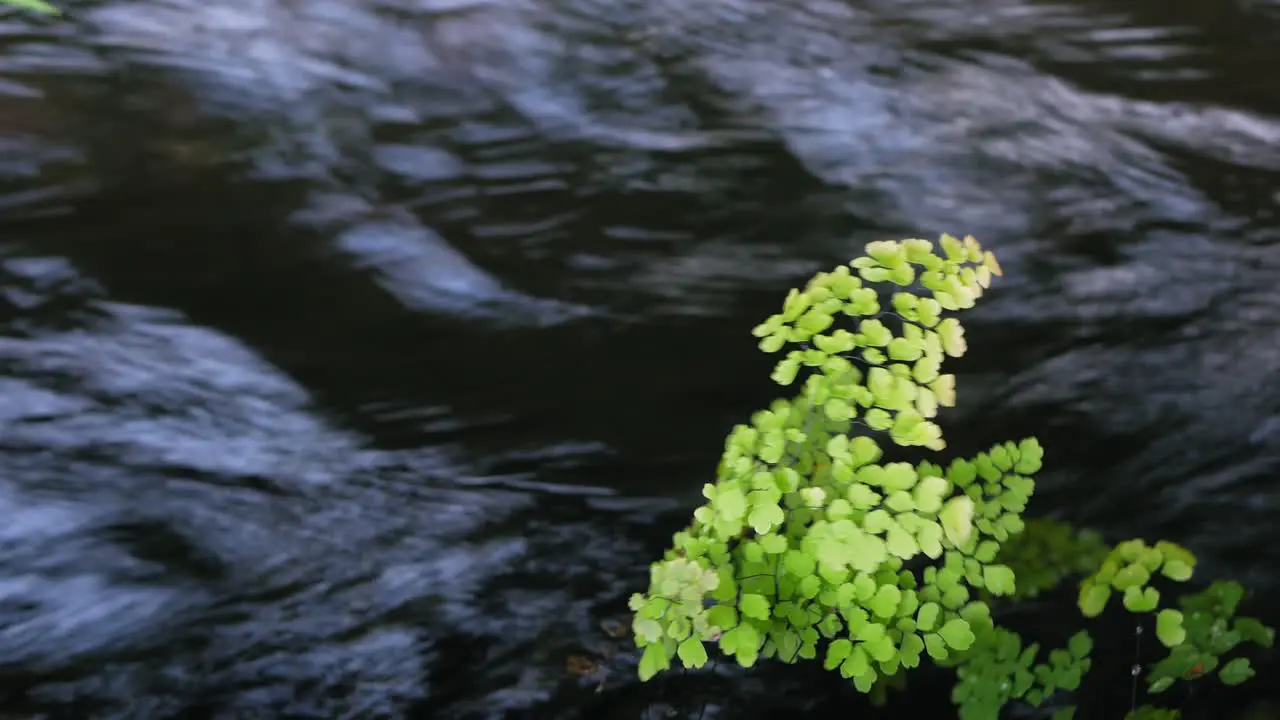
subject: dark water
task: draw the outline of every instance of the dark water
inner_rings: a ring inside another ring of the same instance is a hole
[[[47,21],[0,10],[0,709],[24,718],[644,718],[699,687],[712,697],[706,718],[793,717],[854,701],[814,675],[761,671],[637,686],[623,646],[603,686],[566,673],[566,657],[611,648],[600,623],[620,616],[671,532],[684,523],[729,426],[771,397],[767,366],[747,331],[796,281],[856,254],[867,239],[945,232],[973,233],[998,252],[1007,275],[982,307],[966,316],[972,352],[960,368],[960,408],[944,418],[956,450],[1035,432],[1049,451],[1035,508],[1121,536],[1171,537],[1199,552],[1207,576],[1237,576],[1258,590],[1250,610],[1274,622],[1280,587],[1280,21],[1275,2],[742,0],[309,0],[118,1],[70,6],[71,17]],[[1256,682],[1250,698],[1270,694],[1275,681]]]

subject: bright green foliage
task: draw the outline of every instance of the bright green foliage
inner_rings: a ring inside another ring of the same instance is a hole
[[[38,13],[56,15],[61,13],[57,8],[43,0],[0,0],[0,5],[8,5]]]
[[[1170,648],[1169,654],[1152,668],[1147,677],[1149,693],[1163,692],[1179,680],[1194,680],[1217,669],[1219,680],[1230,685],[1239,684],[1253,676],[1248,658],[1237,657],[1222,664],[1222,657],[1246,642],[1270,649],[1274,642],[1274,631],[1253,618],[1234,616],[1244,593],[1242,586],[1234,581],[1217,581],[1201,592],[1184,596],[1179,601],[1180,610],[1162,609],[1157,620],[1157,633],[1164,645]]]
[[[795,344],[779,361],[772,376],[781,385],[799,385],[799,394],[759,412],[729,435],[715,484],[703,488],[708,502],[694,512],[694,525],[678,534],[665,562],[655,564],[649,595],[635,598],[637,641],[653,659],[642,671],[661,670],[691,636],[716,637],[722,651],[748,666],[760,656],[794,660],[822,656],[823,663],[868,692],[877,681],[919,664],[924,655],[943,659],[968,650],[991,619],[986,605],[972,596],[979,588],[997,596],[1015,591],[1014,572],[994,561],[998,543],[1022,528],[1021,513],[1034,487],[1028,476],[1038,469],[1042,453],[1034,439],[1000,445],[974,459],[954,461],[947,469],[927,463],[883,462],[878,433],[897,445],[944,449],[941,429],[932,421],[939,408],[954,404],[954,377],[940,373],[943,358],[965,352],[963,328],[943,311],[972,306],[999,267],[971,238],[965,242],[944,239],[945,258],[926,240],[871,243],[866,257],[816,276],[804,291],[791,291],[781,311],[754,329],[762,350],[775,353]],[[878,292],[863,282],[920,284],[926,292],[893,296],[894,313],[884,313]],[[696,567],[713,574],[719,584],[700,581]],[[838,318],[852,318],[851,328],[837,327]],[[889,314],[897,318],[896,330],[884,322]]]
[[[1160,693],[1180,679],[1193,680],[1219,667],[1222,656],[1245,641],[1269,648],[1274,642],[1274,631],[1252,618],[1233,618],[1244,591],[1240,583],[1218,580],[1202,592],[1180,597],[1181,610],[1159,607],[1160,593],[1147,584],[1157,572],[1170,580],[1184,582],[1191,579],[1196,560],[1189,551],[1173,543],[1161,541],[1150,547],[1138,539],[1119,544],[1110,552],[1097,571],[1081,583],[1080,606],[1085,617],[1097,616],[1113,591],[1121,592],[1125,609],[1137,613],[1156,612],[1156,637],[1171,653],[1147,673],[1148,692]],[[1228,685],[1240,684],[1253,675],[1248,658],[1234,658],[1221,668],[1219,678]]]
[[[1083,631],[1043,658],[1016,634],[994,625],[989,602],[1036,595],[1071,575],[1086,575],[1080,605],[1087,618],[1100,613],[1114,591],[1132,612],[1156,611],[1161,596],[1147,583],[1156,572],[1179,582],[1189,578],[1196,560],[1188,551],[1170,543],[1125,542],[1109,552],[1099,537],[1046,521],[1023,521],[1044,453],[1035,438],[999,444],[973,458],[951,460],[947,465],[886,461],[881,442],[940,451],[946,447],[936,415],[956,402],[954,376],[942,372],[943,360],[966,352],[964,328],[945,312],[972,307],[1001,267],[972,237],[941,237],[941,253],[927,240],[869,243],[865,256],[814,277],[803,291],[791,290],[780,311],[752,330],[764,352],[783,353],[771,376],[779,385],[799,387],[793,398],[777,400],[728,434],[715,482],[706,485],[690,526],[676,534],[663,560],[652,565],[648,592],[631,596],[642,681],[670,667],[673,657],[689,668],[707,663],[706,642],[746,667],[764,658],[817,660],[875,698],[927,658],[958,673],[953,698],[964,720],[995,720],[1004,704],[1016,698],[1037,706],[1058,691],[1075,689],[1090,666],[1091,639]],[[1158,634],[1177,650],[1183,647],[1218,648],[1222,632],[1198,619],[1210,610],[1198,607],[1160,613]],[[1269,630],[1237,620],[1239,639],[1270,639]],[[1246,663],[1223,668],[1222,679],[1242,680],[1250,674]],[[886,306],[871,282],[898,285]],[[1075,712],[1067,707],[1054,716],[1066,720]]]
[[[1067,648],[1050,651],[1045,662],[1036,663],[1040,648],[1036,643],[1024,648],[1020,635],[1002,628],[995,628],[983,635],[974,652],[957,666],[957,683],[951,697],[958,707],[961,720],[997,717],[1001,708],[1012,699],[1021,699],[1036,707],[1058,690],[1074,690],[1079,687],[1084,673],[1091,667],[1092,641],[1084,630],[1071,637]]]
[[[1125,608],[1136,613],[1152,612],[1159,606],[1160,594],[1149,582],[1157,571],[1169,579],[1183,582],[1191,578],[1196,559],[1189,551],[1173,543],[1162,541],[1149,548],[1142,540],[1135,539],[1120,543],[1106,557],[1097,571],[1080,585],[1079,607],[1086,617],[1095,617],[1102,612],[1113,591],[1120,592]],[[1168,646],[1177,644],[1180,640],[1164,643]]]

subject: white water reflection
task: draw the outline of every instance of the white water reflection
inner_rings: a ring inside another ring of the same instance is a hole
[[[482,474],[444,445],[391,454],[368,448],[362,440],[319,419],[306,392],[231,337],[190,324],[174,312],[83,299],[97,307],[95,319],[68,331],[34,327],[0,338],[0,363],[11,376],[0,387],[6,400],[0,418],[0,509],[6,519],[0,538],[0,668],[55,670],[70,662],[163,647],[157,660],[114,661],[84,679],[42,684],[28,698],[53,702],[96,699],[102,717],[135,717],[140,707],[173,714],[210,686],[241,688],[224,711],[253,714],[269,707],[280,713],[338,717],[395,716],[432,689],[429,646],[438,628],[464,627],[479,637],[535,643],[543,620],[493,612],[492,602],[505,602],[494,580],[546,553],[534,545],[583,542],[590,528],[568,524],[540,533],[499,529],[536,505],[534,494],[496,489],[468,490],[451,481]],[[552,603],[561,617],[574,618],[576,599],[564,597]],[[144,670],[152,661],[164,665],[164,682]],[[28,260],[8,267],[49,268],[57,266]],[[313,690],[280,690],[310,681]],[[351,682],[358,692],[336,692]],[[182,649],[198,639],[196,653]],[[581,559],[562,555],[575,568]]]
[[[378,112],[420,124],[445,110],[465,123],[480,113],[512,109],[539,138],[570,138],[625,150],[611,165],[639,173],[654,151],[721,144],[724,137],[776,138],[816,179],[851,191],[843,211],[893,228],[973,232],[1003,250],[1016,278],[1021,259],[1048,250],[1041,229],[1070,233],[1121,232],[1150,224],[1196,225],[1208,234],[1234,226],[1165,153],[1172,146],[1279,173],[1280,121],[1244,110],[1121,97],[1043,74],[1033,63],[995,50],[952,57],[924,48],[966,42],[1028,43],[1051,55],[1070,47],[1081,67],[1118,62],[1109,48],[1146,49],[1140,63],[1163,62],[1186,68],[1193,60],[1178,51],[1203,45],[1205,35],[1192,26],[1131,27],[1124,16],[1093,13],[1065,3],[980,2],[960,13],[922,3],[852,5],[837,1],[781,6],[756,0],[722,0],[697,5],[518,1],[403,5],[325,2],[287,6],[261,0],[213,7],[175,2],[111,3],[90,13],[92,24],[109,44],[164,53],[154,61],[196,72],[202,81],[260,98],[260,108],[306,124],[321,164],[337,162],[347,144],[368,137]],[[403,143],[375,144],[372,155],[379,170],[415,183],[453,180],[465,172],[478,179],[521,167],[514,158],[461,160],[440,134],[407,151]],[[691,79],[716,92],[708,101],[723,117],[709,124],[704,110],[676,100]],[[684,294],[709,278],[680,273],[659,282]],[[540,167],[522,189],[533,192],[536,178],[549,180]],[[662,276],[658,266],[636,270],[647,279]],[[705,190],[707,179],[695,177],[686,187]],[[363,105],[364,118],[342,108]],[[743,258],[765,269],[768,258]]]

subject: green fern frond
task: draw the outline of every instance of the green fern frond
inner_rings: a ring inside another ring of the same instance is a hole
[[[970,459],[953,459],[949,464],[885,462],[882,443],[940,451],[947,447],[936,414],[956,401],[954,376],[943,372],[944,361],[966,353],[965,329],[950,313],[975,306],[1002,267],[974,238],[943,235],[938,245],[923,239],[869,243],[864,256],[813,277],[803,289],[791,290],[778,311],[752,330],[763,352],[783,353],[771,375],[778,385],[799,387],[793,398],[777,400],[728,434],[714,483],[708,483],[690,526],[676,534],[663,560],[652,565],[649,590],[630,599],[642,681],[670,667],[673,658],[688,668],[708,663],[707,643],[746,667],[763,658],[818,660],[876,698],[926,658],[958,673],[953,699],[963,720],[992,720],[1013,699],[1039,706],[1060,691],[1074,691],[1091,665],[1092,641],[1084,630],[1040,659],[1038,644],[1025,647],[1017,634],[994,625],[988,601],[1031,597],[1074,575],[1083,575],[1079,604],[1086,618],[1100,613],[1114,590],[1132,612],[1157,612],[1160,594],[1147,583],[1155,572],[1178,582],[1190,577],[1196,558],[1176,544],[1128,541],[1108,551],[1099,536],[1050,522],[1024,521],[1044,452],[1035,438],[998,444]],[[1157,633],[1172,655],[1150,673],[1151,692],[1194,669],[1207,672],[1217,656],[1244,640],[1271,643],[1271,630],[1247,618],[1237,622],[1222,641],[1223,609],[1238,602],[1226,585],[1213,596],[1193,596],[1183,610],[1158,610]],[[1246,661],[1232,660],[1219,673],[1225,682],[1242,682],[1251,672]],[[896,285],[885,306],[875,283]],[[1054,716],[1066,720],[1075,710],[1067,706]]]

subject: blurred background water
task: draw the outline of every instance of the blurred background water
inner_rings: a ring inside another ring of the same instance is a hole
[[[1274,0],[1169,3],[1146,0],[702,0],[111,0],[67,4],[61,19],[0,10],[0,701],[7,718],[583,718],[816,716],[860,706],[821,672],[765,670],[635,684],[632,655],[607,633],[713,472],[724,432],[775,394],[748,330],[811,272],[851,259],[869,239],[971,232],[998,253],[1007,275],[966,321],[972,353],[958,366],[960,402],[942,421],[958,452],[1034,432],[1048,450],[1034,509],[1122,536],[1170,537],[1197,551],[1206,577],[1237,577],[1257,591],[1249,610],[1275,622],[1280,585],[1280,9]],[[565,661],[613,668],[605,677],[574,678]],[[1248,699],[1276,692],[1266,664]]]

